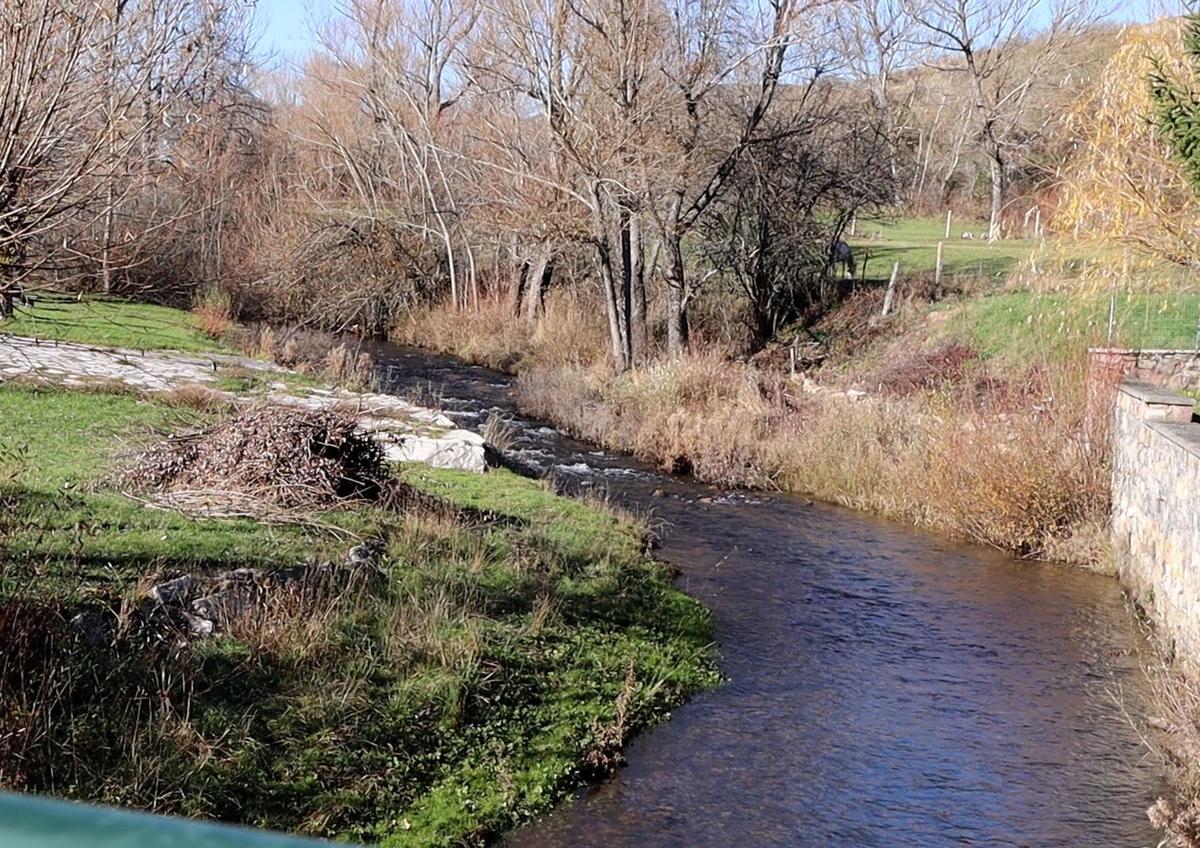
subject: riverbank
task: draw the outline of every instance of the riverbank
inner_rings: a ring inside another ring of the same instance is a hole
[[[662,526],[660,556],[680,567],[679,583],[712,610],[727,684],[692,700],[666,724],[632,742],[628,767],[512,839],[525,848],[573,846],[788,845],[845,841],[848,833],[861,844],[962,842],[1043,845],[1154,845],[1159,840],[1143,813],[1163,791],[1129,716],[1144,716],[1143,642],[1116,582],[1084,571],[1035,562],[1015,563],[1010,556],[844,509],[781,494],[721,490],[686,477],[663,475],[627,455],[601,451],[518,413],[513,378],[445,357],[382,344],[375,349],[390,389],[417,398],[435,390],[462,419],[483,422],[493,415],[511,416],[516,455],[574,489],[601,490]]]
[[[357,499],[259,515],[228,508],[174,509],[164,500],[132,487],[122,472],[171,433],[216,431],[236,413],[210,391],[150,393],[109,381],[69,390],[40,379],[0,385],[0,593],[0,633],[8,647],[0,661],[0,782],[5,788],[395,846],[480,844],[548,809],[569,791],[617,766],[627,737],[663,719],[689,695],[715,683],[710,625],[703,607],[673,587],[665,567],[646,556],[646,527],[601,505],[559,498],[544,485],[498,469],[479,475],[414,465],[392,466],[397,485],[417,493],[400,505]],[[165,598],[174,578],[224,585],[238,575],[252,575],[258,599],[249,613],[222,619],[212,634],[150,600]],[[335,580],[284,591],[269,588],[312,572]],[[222,392],[261,393],[263,381],[226,379]]]
[[[823,332],[833,353],[817,368],[793,378],[787,371],[787,350],[747,361],[733,358],[719,348],[613,376],[576,303],[551,301],[547,315],[536,327],[509,318],[500,302],[453,315],[439,308],[416,314],[396,329],[398,339],[518,373],[521,408],[580,437],[722,485],[779,489],[874,513],[1021,555],[1110,571],[1107,537],[1108,449],[1101,422],[1086,419],[1082,355],[1015,362],[982,356],[979,342],[953,330],[954,319],[931,311],[928,301],[904,302],[888,323],[873,320],[882,292],[868,289],[826,318]]]

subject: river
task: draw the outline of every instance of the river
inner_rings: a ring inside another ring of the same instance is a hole
[[[1152,846],[1159,841],[1144,812],[1163,790],[1157,765],[1146,753],[1124,711],[1140,711],[1147,648],[1115,580],[1063,567],[1025,562],[854,512],[783,495],[721,491],[689,479],[666,476],[626,456],[598,450],[517,415],[510,377],[443,357],[386,345],[374,349],[388,392],[433,396],[465,426],[479,428],[490,413],[513,415],[523,428],[519,458],[552,475],[564,489],[599,489],[662,524],[660,556],[681,569],[680,585],[712,610],[726,684],[693,699],[665,723],[631,742],[626,768],[508,839],[513,848],[552,846],[924,846]]]

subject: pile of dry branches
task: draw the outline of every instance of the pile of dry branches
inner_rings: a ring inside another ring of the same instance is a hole
[[[376,499],[387,488],[390,478],[381,446],[360,430],[355,416],[331,410],[314,411],[281,407],[264,406],[246,410],[212,428],[170,437],[164,444],[144,452],[126,474],[126,482],[138,489],[149,489],[166,493],[228,497],[241,500],[249,498],[287,509],[325,504],[347,499]]]

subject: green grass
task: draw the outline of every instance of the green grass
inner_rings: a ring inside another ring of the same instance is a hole
[[[936,265],[937,242],[943,241],[943,272],[947,280],[959,277],[1003,279],[1019,267],[1039,245],[1039,241],[1028,239],[1006,239],[991,243],[986,241],[987,222],[953,222],[951,239],[944,239],[944,220],[906,218],[877,222],[859,221],[857,237],[848,239],[856,251],[860,264],[865,261],[867,280],[887,281],[894,263],[899,261],[901,277],[933,273]],[[971,232],[975,237],[969,240],[962,239],[963,232]]]
[[[11,319],[0,321],[0,332],[66,342],[137,349],[165,349],[194,352],[227,352],[223,346],[200,331],[191,313],[169,307],[115,300],[92,298],[78,300],[47,295],[38,296],[33,307],[20,307]]]
[[[1036,293],[1017,290],[968,299],[944,307],[950,314],[939,332],[966,341],[986,357],[1014,363],[1060,359],[1094,345],[1148,349],[1163,348],[1195,348],[1200,327],[1200,294],[1118,294],[1115,299],[1111,338],[1109,334],[1110,299],[1108,293]]]
[[[287,393],[302,395],[307,394],[310,389],[328,387],[328,381],[312,375],[295,371],[259,369],[236,364],[219,366],[216,379],[212,385],[215,389],[241,395],[262,395],[276,390],[277,384],[282,384]]]
[[[291,527],[264,526],[250,520],[192,521],[170,511],[149,509],[104,485],[122,460],[165,433],[205,423],[205,417],[141,400],[131,394],[42,390],[0,385],[0,420],[6,425],[0,436],[0,483],[21,495],[9,509],[7,533],[0,537],[0,556],[27,568],[9,567],[3,576],[10,585],[35,573],[40,592],[54,591],[63,598],[76,598],[94,591],[101,582],[107,592],[129,591],[142,577],[153,574],[170,576],[189,571],[292,564],[313,555],[341,553],[346,543]],[[351,512],[331,517],[351,531],[363,523]]]
[[[0,639],[0,786],[393,846],[478,845],[550,808],[612,756],[600,736],[623,737],[662,719],[689,694],[715,682],[708,615],[672,585],[663,567],[644,556],[642,527],[626,518],[554,495],[542,484],[499,471],[484,476],[406,467],[404,479],[447,500],[501,517],[489,523],[400,515],[360,505],[319,515],[340,534],[289,526],[267,528],[249,520],[195,521],[124,498],[108,482],[123,453],[153,435],[202,419],[128,394],[82,393],[0,386]],[[143,576],[340,557],[350,544],[345,533],[379,536],[387,546],[379,572],[335,595],[272,606],[267,616],[217,638],[181,646],[121,636],[111,645],[91,648],[70,637],[64,623],[82,601],[128,610]],[[627,722],[617,727],[618,701],[626,707]]]
[[[932,341],[957,339],[976,349],[986,358],[1019,368],[1032,363],[1061,362],[1077,356],[1091,346],[1194,349],[1200,341],[1200,296],[1181,279],[1170,284],[1177,269],[1138,266],[1130,283],[1145,276],[1147,292],[1121,291],[1111,302],[1108,290],[1078,282],[1088,266],[1119,271],[1121,258],[1064,240],[1047,239],[1044,250],[1040,241],[1008,239],[989,244],[984,239],[963,240],[958,236],[965,230],[978,236],[986,230],[986,222],[954,222],[951,239],[944,241],[944,271],[947,281],[964,280],[967,293],[930,306],[918,302],[892,329],[864,348],[849,338],[847,345],[854,358],[837,365],[843,369],[878,367],[878,355],[890,355],[897,336],[912,339],[913,350],[925,347]],[[944,219],[908,219],[859,222],[859,238],[851,240],[861,250],[869,251],[868,280],[885,281],[894,261],[901,262],[901,277],[933,273],[937,243],[944,238]],[[1059,285],[1058,289],[1041,292],[1016,287],[1021,278],[1012,275],[1025,270],[1033,258],[1044,278]],[[1151,292],[1152,284],[1162,289],[1162,293]]]

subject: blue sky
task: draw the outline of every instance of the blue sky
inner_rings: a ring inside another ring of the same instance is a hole
[[[301,59],[314,47],[311,24],[314,17],[323,18],[335,7],[335,0],[256,0],[256,17],[261,35],[259,50],[265,55],[276,55],[282,59]]]
[[[256,16],[261,37],[259,48],[262,55],[273,55],[282,60],[300,60],[316,45],[312,32],[312,20],[325,18],[337,6],[338,0],[255,0]],[[1178,0],[1120,0],[1113,18],[1117,20],[1149,19],[1163,12],[1162,6],[1172,7],[1178,5]],[[1101,0],[1102,4],[1113,0]]]

